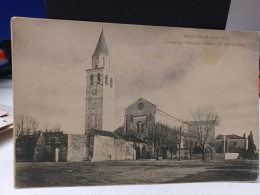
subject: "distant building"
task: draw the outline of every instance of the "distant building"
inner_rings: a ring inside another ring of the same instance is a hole
[[[153,135],[150,134],[163,130],[166,134],[173,133],[171,136],[176,136],[175,144],[176,144],[175,148],[177,148],[177,138],[181,131],[184,133],[188,129],[188,125],[184,123],[180,120],[161,110],[154,104],[142,98],[140,98],[126,108],[125,113],[124,125],[123,132],[124,134],[133,135],[137,137],[150,143],[147,148],[143,147],[139,148],[140,147],[136,148],[137,155],[137,159],[140,158],[155,158],[154,144],[152,139],[150,139]],[[163,158],[170,158],[169,148],[165,141],[161,151],[159,155]],[[183,142],[184,141],[180,140],[181,147],[183,150]],[[181,155],[184,159],[185,152],[182,151]],[[186,151],[186,157],[189,158],[188,155],[189,155]],[[163,139],[167,139],[167,136],[161,138]]]
[[[219,153],[238,153],[242,151],[240,150],[246,150],[247,148],[247,139],[245,136],[243,137],[234,134],[232,135],[218,135],[215,140],[216,142],[216,152]]]

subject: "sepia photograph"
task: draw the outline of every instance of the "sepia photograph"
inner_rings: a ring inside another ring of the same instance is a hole
[[[20,188],[34,187],[124,185],[206,182],[257,182],[259,171],[259,87],[258,83],[259,59],[259,34],[255,32],[244,32],[121,24],[22,18],[12,18],[12,31],[14,110],[15,187]]]

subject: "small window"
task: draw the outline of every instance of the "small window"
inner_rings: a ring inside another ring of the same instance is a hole
[[[138,122],[137,125],[137,133],[140,133],[140,126]]]
[[[99,73],[97,74],[98,84],[100,84],[100,74]]]
[[[106,75],[105,78],[105,85],[108,85],[108,75]]]
[[[145,125],[141,124],[141,133],[144,133],[144,126]]]
[[[90,80],[90,84],[93,85],[93,75],[91,73]]]
[[[130,122],[133,122],[133,117],[134,116],[130,115]]]
[[[137,125],[137,133],[143,133],[144,131],[144,126],[142,122],[140,121],[138,121],[136,125]]]
[[[236,140],[234,143],[234,146],[238,145],[237,144]]]
[[[110,81],[110,86],[112,89],[113,85],[113,78],[111,76]]]

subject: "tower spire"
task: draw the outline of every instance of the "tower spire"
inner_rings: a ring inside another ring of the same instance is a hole
[[[104,33],[103,28],[102,26],[102,30],[99,38],[98,43],[95,50],[94,55],[105,54],[105,55],[109,55],[108,49],[106,43]]]

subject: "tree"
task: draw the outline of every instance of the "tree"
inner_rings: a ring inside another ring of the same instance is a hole
[[[215,151],[215,140],[211,140],[213,139],[209,140],[206,146],[206,147],[209,151],[211,155],[211,160],[213,160],[213,155]]]
[[[191,155],[193,151],[194,147],[194,138],[193,133],[192,135],[190,131],[187,131],[184,135],[184,141],[183,141],[185,145],[183,146],[189,150],[189,154],[190,160],[192,159],[192,155]]]
[[[15,134],[16,138],[18,138],[24,135],[32,135],[36,134],[37,129],[39,125],[37,121],[33,118],[29,116],[24,115],[20,115],[15,118]]]
[[[132,145],[133,151],[135,151],[137,155],[138,151],[137,153],[137,149],[138,146],[135,138],[139,137],[138,136],[136,131],[133,125],[132,124],[129,128],[128,132],[126,133],[131,136],[132,136],[133,140],[132,138]],[[137,158],[138,157],[134,155],[134,152],[133,154],[133,159],[134,161],[136,157]]]
[[[183,142],[184,132],[182,131],[182,127],[179,127],[179,129],[177,129],[177,138],[178,150],[179,154],[178,157],[179,155],[178,159],[180,162],[181,158],[181,145]]]
[[[156,160],[159,160],[159,154],[162,150],[163,146],[166,146],[166,142],[168,134],[167,127],[159,123],[157,123],[150,129],[149,129],[147,138],[145,139],[148,140],[151,145],[153,145],[154,150],[156,155]]]
[[[173,153],[176,153],[177,149],[177,131],[175,127],[173,130],[169,130],[169,132],[167,134],[166,141],[166,145],[168,148],[171,154],[171,161],[172,159]]]
[[[253,138],[253,134],[251,130],[250,132],[250,135],[248,137],[248,158],[250,159],[254,159],[255,157],[256,146],[255,146]]]
[[[61,130],[60,129],[60,124],[56,124],[56,125],[49,129],[46,124],[45,132],[44,130],[43,132],[39,131],[39,136],[36,137],[36,144],[34,150],[33,160],[36,161],[55,161],[55,150],[58,149],[56,148],[61,149],[61,146],[64,142],[63,138],[63,134]]]
[[[37,130],[39,124],[38,123],[34,118],[24,115],[20,115],[15,118],[15,132],[16,142],[16,146],[20,148],[22,152],[28,156],[30,157],[34,150],[36,142]]]
[[[193,135],[195,140],[201,149],[202,151],[202,160],[205,160],[205,153],[206,145],[207,145],[209,141],[214,139],[214,135],[215,127],[218,123],[218,117],[216,113],[210,109],[208,108],[199,108],[193,112],[191,114],[193,119],[192,124],[188,125],[190,126],[190,131]]]

